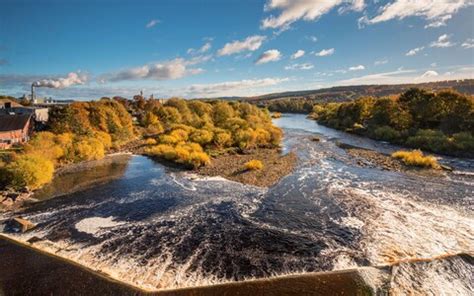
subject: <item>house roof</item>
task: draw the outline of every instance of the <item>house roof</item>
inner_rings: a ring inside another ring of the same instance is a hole
[[[3,98],[1,99],[0,100],[0,105],[2,108],[5,104],[6,103],[11,103],[11,106],[14,107],[22,107],[22,105],[12,100]]]
[[[0,115],[0,131],[8,131],[19,130],[24,128],[28,122],[31,116],[31,114],[17,114],[15,115]]]

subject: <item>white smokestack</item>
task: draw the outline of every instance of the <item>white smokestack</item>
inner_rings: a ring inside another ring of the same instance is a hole
[[[80,84],[84,84],[87,80],[87,76],[85,75],[81,75],[77,73],[72,72],[71,71],[66,78],[48,79],[39,80],[32,83],[32,87],[38,87],[59,88],[66,88],[73,85]]]

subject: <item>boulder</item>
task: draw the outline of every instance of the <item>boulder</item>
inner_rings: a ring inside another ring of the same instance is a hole
[[[6,221],[4,226],[4,230],[5,232],[16,233],[21,232],[23,233],[28,231],[36,227],[37,226],[33,223],[27,220],[20,217],[16,217]]]

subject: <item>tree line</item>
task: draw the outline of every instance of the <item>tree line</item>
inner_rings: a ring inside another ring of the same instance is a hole
[[[441,91],[436,93],[417,88],[413,88],[397,96],[381,98],[363,97],[350,102],[315,104],[310,116],[320,123],[330,127],[355,133],[376,139],[406,146],[449,155],[474,157],[474,101],[473,97],[449,90]]]

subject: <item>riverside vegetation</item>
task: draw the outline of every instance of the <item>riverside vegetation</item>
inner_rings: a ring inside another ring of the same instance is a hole
[[[322,124],[334,128],[351,132],[372,138],[406,146],[433,152],[457,156],[474,157],[474,100],[472,96],[463,95],[454,91],[446,90],[435,93],[415,88],[407,91],[398,96],[380,98],[364,97],[350,102],[317,104],[313,106],[313,110],[310,116]]]
[[[112,100],[105,100],[75,103],[63,108],[55,108],[51,109],[48,131],[37,132],[27,144],[23,146],[21,152],[3,154],[0,170],[0,182],[2,187],[17,189],[27,187],[34,190],[51,181],[56,168],[81,161],[95,160],[103,158],[109,149],[122,145],[135,137],[134,129],[131,117],[123,105]]]
[[[260,148],[274,148],[279,146],[283,131],[272,124],[271,117],[268,111],[247,103],[218,101],[206,102],[194,100],[170,99],[163,104],[153,99],[146,100],[138,96],[132,100],[103,98],[99,101],[87,102],[78,102],[62,108],[52,108],[50,116],[50,120],[47,131],[37,132],[20,152],[4,154],[0,168],[0,181],[3,188],[21,189],[26,187],[33,190],[51,181],[56,168],[77,162],[102,159],[109,150],[117,150],[137,139],[143,139],[143,153],[152,157],[174,162],[188,168],[198,168],[210,163],[212,156],[229,153],[237,153]],[[135,125],[131,114],[137,118]]]

